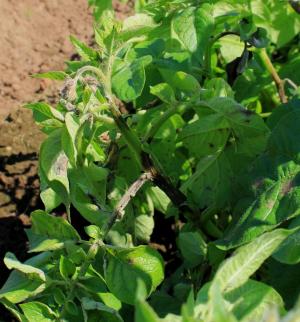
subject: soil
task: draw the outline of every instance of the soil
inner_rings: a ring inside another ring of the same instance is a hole
[[[26,238],[23,228],[30,225],[29,215],[32,210],[43,207],[39,198],[39,182],[37,172],[39,146],[44,136],[33,122],[31,112],[22,107],[23,103],[42,100],[51,104],[56,101],[61,84],[56,82],[34,79],[30,77],[31,74],[55,70],[60,70],[64,68],[64,62],[74,57],[74,50],[69,40],[69,36],[73,35],[88,43],[92,43],[92,13],[85,0],[0,0],[0,7],[0,138],[0,288],[7,277],[7,271],[1,261],[6,251],[14,252],[20,260],[24,260],[26,256]],[[132,12],[132,5],[126,5],[114,0],[114,5],[118,18],[123,18]],[[0,320],[11,321],[3,312],[0,307]]]

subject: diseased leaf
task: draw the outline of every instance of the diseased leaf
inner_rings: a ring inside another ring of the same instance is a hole
[[[179,138],[189,150],[191,154],[199,159],[196,170],[182,186],[182,190],[187,193],[190,200],[200,208],[210,207],[216,211],[222,208],[230,203],[237,174],[246,170],[247,163],[251,162],[257,155],[263,151],[266,145],[269,131],[261,118],[252,112],[247,110],[230,98],[223,97],[221,98],[215,98],[194,107],[197,112],[199,119],[187,124],[180,133]]]
[[[262,178],[258,177],[254,184],[257,190],[257,196],[250,206],[231,226],[225,234],[224,239],[216,243],[225,249],[236,247],[252,240],[264,232],[274,228],[283,222],[300,214],[300,207],[299,198],[300,188],[299,190],[300,179],[299,174],[300,166],[294,162],[290,161],[283,163],[283,160],[273,159],[270,167],[270,163],[266,163],[266,158],[259,161],[266,164],[263,166],[269,166],[268,171],[271,171],[272,178]],[[280,162],[277,168],[271,167],[274,162]],[[259,170],[260,166],[256,164],[257,167]]]
[[[43,143],[40,150],[40,169],[43,173],[47,179],[49,185],[53,190],[59,194],[62,200],[66,205],[69,204],[69,183],[67,174],[68,162],[67,156],[65,154],[62,149],[61,142],[61,130],[59,129],[52,132],[49,136]]]

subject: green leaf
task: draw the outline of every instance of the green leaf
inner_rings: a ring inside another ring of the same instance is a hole
[[[54,299],[57,304],[62,305],[65,303],[66,297],[66,296],[63,291],[59,288],[54,288],[52,292],[53,292]]]
[[[48,79],[61,81],[65,80],[68,76],[65,72],[61,71],[49,71],[49,72],[34,74],[33,73],[32,77],[37,78]]]
[[[254,113],[247,110],[230,98],[226,97],[212,98],[206,102],[194,107],[198,114],[199,118],[188,124],[182,129],[179,138],[189,150],[189,152],[199,160],[195,171],[182,186],[181,188],[188,196],[189,200],[199,208],[215,208],[214,211],[220,210],[231,202],[231,198],[234,198],[233,184],[239,174],[246,170],[246,165],[253,160],[257,155],[263,151],[267,143],[269,131],[262,118]]]
[[[150,237],[153,231],[154,227],[154,220],[152,216],[146,215],[140,215],[136,217],[134,223],[134,234],[137,239],[144,242],[148,242],[150,241]]]
[[[109,321],[117,322],[118,321],[123,322],[123,320],[118,311],[102,303],[86,297],[84,297],[81,299],[83,308],[88,311],[95,310],[108,314],[109,317],[113,316],[116,319],[112,320],[106,320]]]
[[[62,137],[62,145],[63,149],[71,164],[75,167],[77,162],[77,157],[78,153],[76,143],[77,134],[80,128],[79,121],[74,112],[68,112],[65,116],[65,127],[63,128]]]
[[[227,292],[240,286],[248,280],[248,279],[261,265],[279,246],[291,233],[291,231],[283,229],[278,229],[262,235],[250,243],[237,249],[237,251],[228,259],[224,261],[214,277],[213,284],[219,284],[221,291]]]
[[[294,139],[296,136],[297,138],[300,133],[298,125],[300,118],[300,100],[294,99],[289,102],[288,104],[284,104],[278,107],[270,119],[269,123],[272,128],[272,132],[268,144],[268,149],[271,155],[284,155],[288,156],[292,159],[299,155],[300,151],[300,145],[299,141]]]
[[[209,290],[209,317],[210,315],[212,321],[217,322],[237,322],[237,321],[234,316],[230,311],[230,308],[228,304],[223,297],[220,287],[221,286],[216,283],[212,283]]]
[[[139,13],[125,19],[123,22],[122,30],[121,31],[118,35],[118,39],[125,41],[132,42],[136,41],[140,37],[145,38],[147,34],[157,26],[157,25],[154,20],[151,16],[144,13]]]
[[[1,300],[0,298],[0,303],[15,317],[21,322],[29,322],[26,317],[22,314],[17,306],[7,300],[2,298]]]
[[[105,12],[112,9],[112,0],[88,0],[89,5],[94,7],[94,16],[96,21],[101,21],[100,19]]]
[[[265,266],[267,274],[265,278],[266,282],[276,290],[282,297],[284,299],[285,307],[289,309],[289,308],[293,307],[299,297],[300,289],[300,264],[293,265],[283,264],[272,258],[267,261]]]
[[[44,291],[45,288],[45,284],[41,278],[30,279],[27,274],[22,273],[16,270],[14,270],[9,277],[3,286],[0,291],[0,298],[5,298],[13,303],[17,303],[22,302],[30,297],[34,296]],[[46,252],[33,257],[26,261],[23,265],[28,265],[36,269],[40,269],[44,267],[44,265],[48,263],[51,257],[50,253]],[[37,275],[41,274],[43,279],[43,273],[38,270]]]
[[[176,102],[175,94],[172,88],[169,84],[165,83],[161,83],[151,87],[150,91],[151,93],[152,94],[156,96],[163,102],[168,103],[166,104],[171,104]]]
[[[266,311],[271,308],[274,307],[281,311],[284,309],[284,304],[282,299],[280,295],[271,287],[261,282],[256,281],[252,280],[248,280],[246,283],[235,289],[225,294],[225,299],[233,304],[233,313],[238,320],[239,321],[262,321]]]
[[[126,102],[129,102],[134,100],[140,96],[143,90],[145,83],[145,67],[150,64],[152,60],[151,56],[144,56],[144,57],[137,59],[132,62],[128,62],[120,60],[121,59],[116,60],[113,69],[112,83],[113,89],[119,99]]]
[[[200,233],[196,232],[181,232],[179,235],[177,242],[178,246],[183,257],[188,267],[194,267],[200,264],[205,259],[207,250],[207,246]]]
[[[197,79],[193,76],[189,74],[182,71],[179,71],[174,73],[174,71],[171,72],[171,76],[164,70],[160,70],[160,71],[163,75],[163,76],[174,89],[176,93],[177,89],[178,90],[189,93],[195,94],[199,93],[201,88],[199,83]]]
[[[46,103],[40,102],[36,103],[33,103],[27,104],[23,107],[33,110],[33,116],[36,122],[41,124],[41,123],[46,121],[47,120],[55,119],[59,121],[64,122],[64,118],[63,114]]]
[[[221,46],[220,50],[223,57],[226,63],[230,63],[231,62],[235,59],[242,56],[242,54],[244,50],[244,43],[240,40],[239,36],[232,35],[228,35],[228,36],[223,37],[217,42],[219,42]]]
[[[282,243],[277,251],[273,254],[273,258],[282,263],[289,264],[296,264],[300,262],[300,231],[296,230],[295,232],[288,236],[288,238]],[[296,228],[300,226],[300,218],[299,216],[296,218],[290,223],[289,228],[290,229]]]
[[[39,252],[49,250],[54,250],[58,249],[63,248],[66,243],[70,241],[77,242],[80,238],[80,237],[75,229],[63,218],[50,215],[44,211],[40,210],[36,210],[31,215],[32,225],[31,229],[27,229],[26,232],[29,239],[30,248],[30,252]]]
[[[79,40],[74,36],[70,36],[70,39],[75,48],[84,61],[90,61],[97,60],[97,58],[98,56],[96,51],[89,47]]]
[[[45,210],[48,212],[50,212],[57,207],[62,203],[62,201],[60,197],[54,190],[50,188],[45,188],[47,189],[42,190],[40,194],[41,199],[43,203],[45,206]]]
[[[56,316],[54,312],[48,306],[43,303],[34,301],[34,302],[25,303],[20,305],[21,308],[24,313],[25,317],[31,322],[49,322],[55,320]]]
[[[159,322],[160,320],[154,311],[149,304],[145,301],[142,301],[140,300],[136,302],[135,309],[135,320],[133,321],[138,322],[142,321],[145,322]]]
[[[148,192],[155,208],[156,209],[162,213],[165,214],[167,214],[168,209],[172,206],[171,202],[169,198],[160,188],[156,187],[150,187],[147,192]]]
[[[256,178],[252,178],[252,184],[256,189],[256,195],[254,200],[248,209],[238,218],[232,224],[228,229],[223,239],[217,243],[218,246],[227,249],[236,247],[252,240],[257,236],[276,227],[281,223],[289,219],[296,217],[300,212],[299,196],[300,190],[298,186],[300,185],[299,176],[300,166],[293,161],[284,162],[283,158],[276,158],[262,158],[255,165]],[[258,169],[267,169],[267,172],[259,173]]]
[[[75,301],[67,301],[65,304],[66,312],[67,312],[71,315],[77,317],[78,317],[79,313],[79,309],[77,305],[73,302]]]
[[[140,246],[130,249],[108,250],[108,264],[105,273],[105,280],[110,291],[123,302],[130,304],[134,304],[138,281],[140,279],[146,288],[148,295],[161,283],[164,277],[164,268],[163,261],[159,253],[153,249],[147,246]]]
[[[207,79],[204,84],[204,91],[202,95],[201,93],[201,98],[203,97],[204,101],[214,97],[227,97],[234,98],[234,93],[231,87],[230,86],[224,79],[220,78],[214,78],[210,79]]]
[[[101,227],[110,214],[110,209],[108,209],[105,201],[106,195],[106,179],[108,174],[107,170],[92,163],[88,166],[85,166],[74,169],[70,169],[68,173],[70,182],[71,197],[72,203],[84,218],[93,224]]]
[[[284,64],[280,67],[279,74],[282,79],[288,78],[292,80],[293,82],[299,86],[300,82],[300,77],[299,73],[295,73],[295,70],[299,70],[300,66],[300,59],[299,55],[294,55],[296,56],[292,58],[287,62],[289,63]]]
[[[66,279],[70,279],[74,274],[76,270],[76,266],[75,265],[71,260],[66,257],[62,255],[60,257],[59,266],[60,274]]]
[[[102,235],[101,230],[98,226],[92,225],[85,227],[85,231],[88,236],[92,238],[97,240],[102,238]]]
[[[181,12],[178,12],[172,20],[172,24],[171,26],[172,32],[172,36],[176,39],[182,44],[183,48],[188,50],[194,54],[195,59],[199,61],[202,65],[204,58],[205,50],[209,44],[209,40],[212,33],[214,29],[214,20],[212,14],[212,7],[208,4],[204,4],[198,8],[190,7]]]
[[[218,113],[219,114],[211,114],[207,116],[202,117],[198,120],[186,125],[181,132],[178,139],[183,141],[192,154],[198,157],[202,157],[210,155],[223,149],[228,139],[229,135],[230,124],[228,120],[223,115]],[[201,146],[201,149],[198,147]]]
[[[258,0],[253,0],[250,4],[251,11],[253,15],[253,20],[256,26],[265,28],[266,29],[271,40],[274,43],[279,47],[281,47],[286,44],[294,37],[300,32],[300,26],[299,17],[297,13],[293,10],[291,6],[270,0],[262,2]]]

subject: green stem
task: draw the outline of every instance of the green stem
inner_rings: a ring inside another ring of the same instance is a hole
[[[78,281],[85,275],[92,261],[95,257],[98,251],[99,247],[104,245],[102,241],[98,240],[97,239],[90,247],[87,255],[82,265],[78,274],[75,279],[71,282],[69,293],[66,299],[60,314],[60,318],[62,318],[66,313],[66,303],[73,300],[75,296],[75,292],[77,285]]]
[[[94,117],[96,121],[102,122],[107,125],[115,125],[115,123],[114,119],[110,117],[105,115],[93,114]]]
[[[181,113],[186,109],[191,107],[191,105],[186,103],[180,104],[176,103],[175,105],[165,111],[160,117],[156,119],[151,127],[145,135],[142,141],[143,142],[145,142],[150,143],[155,135],[163,124],[172,116],[177,113]]]
[[[216,41],[220,40],[219,39],[228,35],[231,35],[240,36],[237,32],[229,31],[225,31],[212,38],[209,42],[207,46],[205,51],[204,64],[204,68],[206,72],[207,76],[211,74],[211,54],[212,48]]]
[[[114,102],[111,102],[112,106],[112,109],[111,109],[114,121],[125,140],[128,145],[128,146],[134,155],[136,160],[141,168],[143,168],[142,163],[141,157],[142,149],[140,141],[136,134],[129,128],[127,124],[124,120],[121,113],[120,112]]]
[[[70,224],[71,224],[71,216],[70,209],[70,205],[69,203],[66,207],[67,219]]]
[[[287,103],[287,98],[285,94],[284,83],[285,82],[281,79],[272,63],[265,49],[265,48],[261,49],[257,49],[256,52],[261,60],[264,66],[271,75],[276,85],[280,99],[281,102],[283,103]]]

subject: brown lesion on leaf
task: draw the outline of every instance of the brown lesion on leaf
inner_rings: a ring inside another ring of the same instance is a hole
[[[257,190],[262,187],[262,186],[264,182],[264,178],[258,178],[257,181],[256,179],[252,185],[252,188],[255,190]]]
[[[134,260],[130,258],[127,260],[127,261],[129,265],[133,265],[134,264]]]
[[[293,179],[286,181],[282,186],[281,190],[280,194],[281,192],[281,195],[286,195],[293,189],[294,185],[295,187]]]
[[[266,204],[266,207],[269,209],[273,209],[273,208],[275,204],[276,200],[268,200]]]

